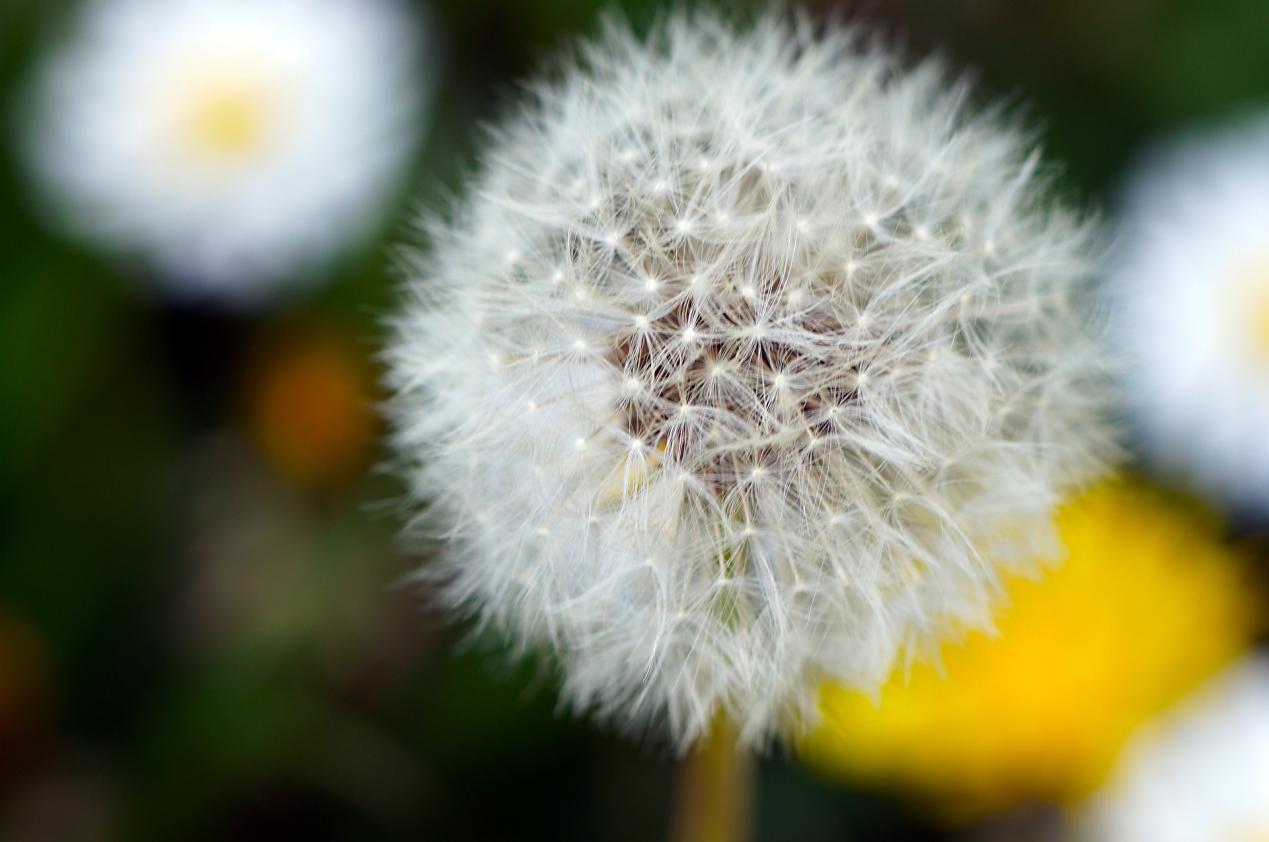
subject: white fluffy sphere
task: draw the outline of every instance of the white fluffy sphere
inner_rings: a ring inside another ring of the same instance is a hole
[[[771,17],[742,32],[709,16],[679,16],[642,42],[615,26],[498,133],[456,219],[434,224],[391,355],[397,445],[450,550],[427,571],[441,580],[446,599],[527,645],[554,651],[570,701],[631,728],[661,719],[679,745],[688,745],[722,712],[755,744],[814,713],[815,689],[824,679],[872,687],[885,677],[899,651],[988,620],[1001,566],[1026,564],[1053,550],[1050,510],[1063,493],[1101,468],[1110,440],[1098,417],[1103,399],[1100,358],[1072,301],[1086,273],[1089,233],[1072,215],[1045,205],[1033,155],[1019,134],[965,108],[965,91],[932,62],[910,71],[847,28],[821,33]]]

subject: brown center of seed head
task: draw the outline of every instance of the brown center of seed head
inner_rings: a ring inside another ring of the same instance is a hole
[[[624,397],[620,415],[629,436],[663,450],[665,461],[724,491],[747,478],[781,465],[778,450],[814,447],[837,430],[852,403],[859,399],[859,365],[840,366],[841,346],[848,331],[826,303],[790,303],[785,278],[773,272],[762,290],[735,284],[719,290],[710,302],[692,297],[687,280],[663,282],[649,315],[632,330],[614,339],[608,358],[630,385]],[[782,308],[764,316],[765,307],[759,302],[778,302]],[[781,337],[799,335],[797,346]]]

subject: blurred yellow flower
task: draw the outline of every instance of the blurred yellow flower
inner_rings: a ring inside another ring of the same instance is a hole
[[[1215,519],[1190,505],[1128,480],[1106,481],[1062,509],[1057,519],[1069,558],[1042,581],[1019,579],[1008,583],[1010,605],[998,622],[998,636],[972,632],[962,644],[945,646],[941,666],[921,665],[893,678],[877,699],[835,686],[825,687],[820,702],[826,720],[801,746],[809,763],[833,776],[921,792],[952,815],[964,817],[1026,801],[1075,801],[1099,785],[1110,771],[1123,742],[1142,721],[1179,698],[1244,651],[1253,633],[1257,605],[1247,586],[1242,558],[1221,542]]]

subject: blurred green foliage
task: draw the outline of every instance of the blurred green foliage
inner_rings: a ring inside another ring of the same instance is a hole
[[[398,485],[368,465],[352,482],[314,491],[273,473],[251,438],[242,405],[252,343],[296,319],[365,338],[357,350],[369,359],[396,294],[386,244],[408,238],[403,226],[416,206],[443,210],[477,160],[482,123],[497,118],[524,79],[579,34],[593,31],[605,4],[594,0],[442,0],[429,4],[439,85],[426,143],[395,200],[396,222],[341,265],[337,280],[296,312],[253,315],[163,303],[124,267],[104,262],[44,228],[9,141],[22,121],[21,79],[70,2],[0,1],[0,101],[6,119],[0,169],[0,618],[30,631],[46,673],[0,647],[0,670],[32,700],[18,720],[0,722],[0,839],[646,839],[660,836],[669,810],[671,757],[557,713],[550,672],[534,664],[512,668],[491,642],[472,642],[431,614],[425,594],[393,585],[417,563],[396,545]],[[826,2],[804,4],[812,15],[842,14],[893,29],[919,54],[935,49],[979,73],[984,93],[1026,105],[1073,194],[1104,205],[1133,153],[1155,136],[1269,105],[1269,6],[1261,0],[872,0],[858,8]],[[766,761],[759,814],[762,839],[936,839],[935,832],[896,803],[819,784],[783,757]],[[645,26],[663,6],[653,0],[628,0],[619,10]]]

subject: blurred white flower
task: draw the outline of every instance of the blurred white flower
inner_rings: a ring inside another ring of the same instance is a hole
[[[37,77],[32,105],[37,110],[28,135],[29,158],[56,211],[71,227],[112,251],[149,258],[162,280],[185,294],[256,300],[285,283],[312,284],[326,261],[372,229],[416,139],[422,83],[418,23],[393,0],[90,0],[66,41],[51,52]]]
[[[1262,657],[1251,657],[1139,735],[1122,759],[1120,770],[1104,792],[1088,805],[1080,838],[1093,842],[1252,842],[1269,838],[1269,661]]]
[[[676,16],[643,43],[614,26],[556,86],[542,86],[522,116],[500,130],[454,222],[435,222],[391,356],[398,445],[431,521],[453,548],[424,574],[440,578],[447,600],[528,646],[545,644],[559,656],[569,700],[632,729],[662,717],[681,746],[703,734],[721,710],[756,744],[813,712],[821,680],[876,687],[900,649],[988,619],[1001,568],[1055,552],[1050,514],[1061,494],[1103,467],[1110,436],[1096,418],[1103,401],[1102,362],[1072,299],[1085,276],[1091,238],[1076,217],[1046,204],[1036,157],[1017,131],[965,108],[966,91],[933,62],[909,71],[850,29],[823,33],[768,17],[747,33],[707,16]]]
[[[1130,182],[1114,276],[1120,336],[1134,366],[1127,384],[1146,446],[1157,463],[1236,503],[1269,509],[1269,283],[1269,120],[1216,136],[1191,138],[1154,151]]]

